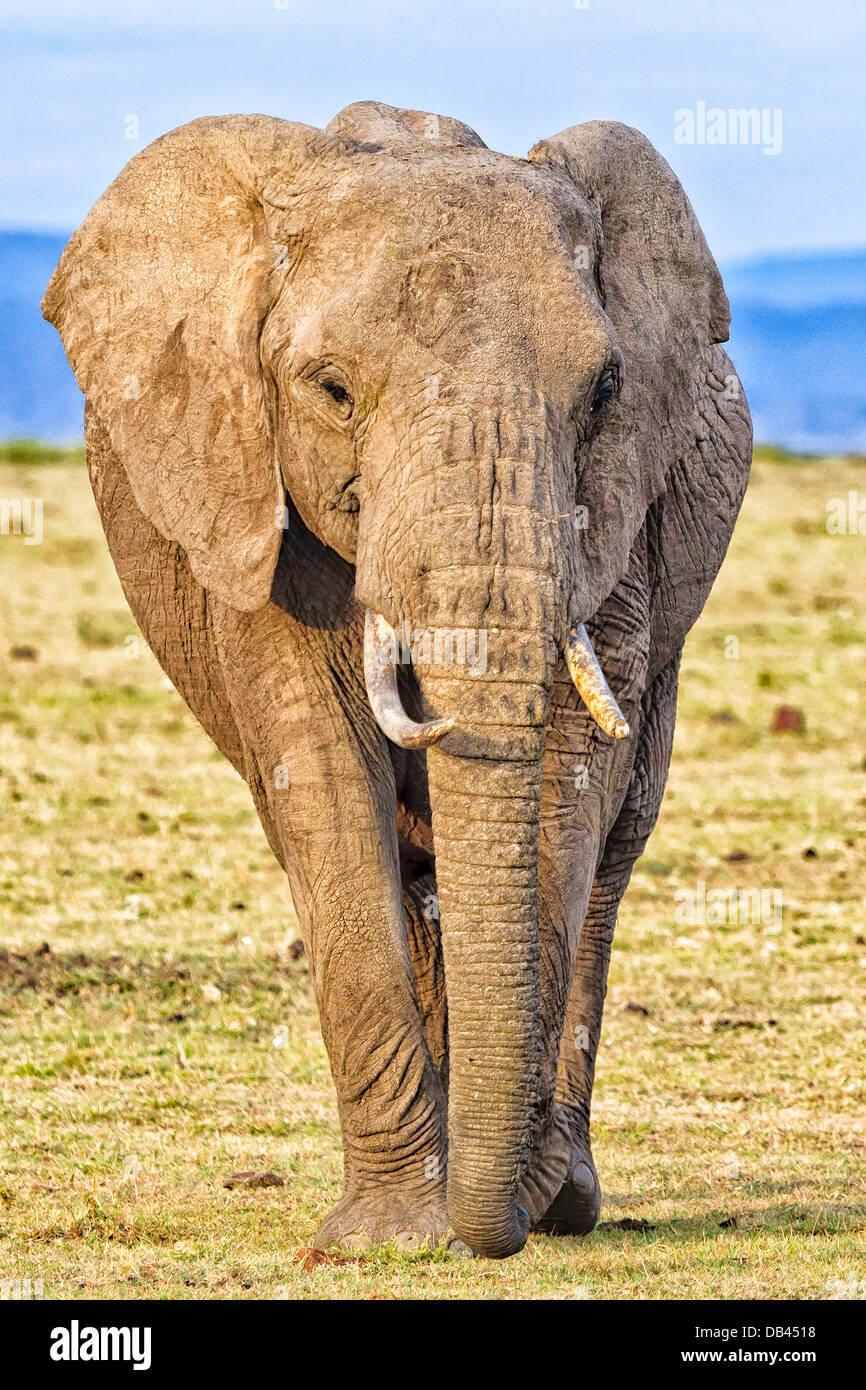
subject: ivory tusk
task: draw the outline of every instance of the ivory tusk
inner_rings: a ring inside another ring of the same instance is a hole
[[[383,616],[367,609],[365,621],[364,650],[364,669],[367,694],[376,721],[387,738],[400,747],[416,749],[429,747],[439,742],[451,729],[455,722],[453,716],[424,723],[418,723],[409,718],[403,709],[398,690],[394,654],[399,648],[399,638]]]
[[[591,716],[602,730],[614,738],[621,739],[628,737],[630,729],[604,676],[582,622],[571,631],[566,645],[565,656],[571,677]]]

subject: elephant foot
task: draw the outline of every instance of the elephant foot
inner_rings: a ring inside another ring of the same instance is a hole
[[[372,1247],[388,1243],[405,1253],[444,1246],[448,1255],[472,1255],[469,1247],[457,1239],[450,1227],[444,1197],[435,1201],[418,1199],[417,1194],[409,1195],[384,1189],[378,1191],[345,1193],[338,1203],[321,1224],[314,1239],[314,1248],[319,1250],[334,1249],[350,1253],[360,1253]]]
[[[534,1225],[535,1230],[555,1235],[585,1235],[594,1229],[599,1220],[601,1205],[601,1191],[599,1181],[589,1145],[586,1141],[575,1147],[570,1155],[567,1174],[561,1188],[543,1215]]]
[[[548,1229],[541,1224],[568,1179],[574,1143],[567,1115],[560,1106],[555,1104],[536,1146],[518,1192],[517,1201],[528,1213],[532,1230]]]

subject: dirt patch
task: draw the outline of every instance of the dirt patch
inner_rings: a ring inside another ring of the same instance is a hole
[[[315,1249],[308,1247],[303,1247],[298,1251],[297,1262],[304,1271],[309,1272],[320,1266],[338,1266],[359,1265],[365,1262],[363,1257],[358,1255],[344,1255]]]
[[[175,998],[177,991],[202,990],[214,971],[210,960],[154,961],[126,957],[121,954],[91,955],[81,952],[55,953],[48,942],[31,950],[15,951],[0,947],[0,996],[16,997],[29,990],[58,998],[99,990],[120,993],[146,990],[165,1000]],[[304,971],[303,956],[291,948],[284,954],[271,953],[252,964],[224,964],[218,983],[219,996],[232,994],[239,986],[261,988],[279,995],[290,977],[295,978]]]
[[[99,959],[80,952],[55,954],[48,943],[29,951],[17,952],[0,947],[0,995],[15,997],[29,990],[59,998],[70,994],[77,995],[86,989],[111,989],[117,992],[128,992],[136,987],[133,975],[142,973],[116,953]]]
[[[657,1229],[656,1224],[641,1219],[629,1218],[623,1218],[617,1221],[601,1223],[598,1229],[602,1231],[650,1232]]]
[[[223,1180],[222,1186],[230,1190],[236,1188],[257,1189],[284,1186],[284,1179],[273,1172],[242,1171],[231,1175]]]

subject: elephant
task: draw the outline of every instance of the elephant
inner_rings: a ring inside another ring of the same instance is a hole
[[[586,121],[536,144],[525,159],[496,153],[460,120],[365,101],[347,106],[323,129],[257,114],[195,119],[138,152],[95,204],[65,249],[42,301],[84,393],[87,464],[110,550],[130,608],[172,684],[249,788],[268,841],[287,877],[303,936],[343,1132],[343,1193],[315,1234],[316,1248],[425,1244],[497,1259],[519,1252],[531,1231],[584,1235],[599,1221],[600,1187],[590,1145],[590,1104],[618,903],[658,816],[671,751],[681,650],[722,563],[748,479],[752,429],[743,390],[724,349],[731,315],[719,272],[678,178],[641,132],[616,122]]]

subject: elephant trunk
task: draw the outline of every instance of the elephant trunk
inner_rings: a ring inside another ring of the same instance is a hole
[[[481,611],[472,601],[469,577],[449,617],[459,621],[451,651],[445,639],[428,653],[420,642],[415,670],[425,714],[455,713],[456,725],[440,743],[427,749],[427,767],[448,1010],[449,1081],[447,1198],[450,1221],[457,1236],[479,1255],[501,1259],[523,1248],[530,1223],[516,1198],[536,1134],[543,1057],[538,912],[538,847],[543,757],[553,678],[560,655],[554,634],[561,625],[563,601],[558,576],[537,568],[528,584],[525,569],[504,565],[493,584],[486,575],[484,592],[489,598],[487,627],[471,630]],[[432,576],[427,611],[442,612],[445,592]]]
[[[425,706],[461,711],[457,725],[451,716],[415,723],[400,706],[390,657],[397,637],[382,619],[368,613],[366,647],[367,684],[374,712],[392,739],[396,733],[405,747],[426,747],[438,896],[448,1000],[449,1094],[448,1210],[455,1234],[480,1255],[503,1258],[521,1249],[528,1234],[528,1217],[515,1200],[531,1147],[542,1062],[537,881],[542,758],[556,646],[541,627],[521,633],[497,628],[472,634],[461,628],[438,633],[425,665],[423,643],[416,646],[416,672]],[[464,656],[474,648],[474,664],[441,664],[448,658]]]
[[[537,880],[537,843],[540,791],[540,759],[504,763],[460,758],[431,748],[428,765],[449,1014],[449,1118],[448,1209],[453,1231],[479,1255],[496,1258],[509,1256],[522,1248],[528,1235],[528,1216],[516,1203],[516,1193],[531,1147],[541,1065]]]
[[[388,736],[403,746],[428,749],[428,771],[449,1008],[450,1073],[448,1207],[455,1233],[478,1253],[497,1258],[517,1252],[527,1239],[528,1217],[514,1199],[530,1150],[541,1067],[537,877],[541,765],[555,645],[539,631],[476,633],[446,633],[450,657],[472,650],[474,674],[431,675],[421,663],[417,672],[426,703],[462,712],[456,730],[454,714],[418,724],[402,708],[396,682],[399,638],[381,616],[367,612],[365,646],[367,688],[375,715]],[[628,728],[600,669],[582,626],[571,634],[565,655],[576,684],[597,722],[613,737],[627,736]],[[499,645],[493,667],[487,668],[487,636]],[[446,655],[439,633],[435,650],[427,650],[434,664]],[[483,646],[484,671],[476,664]]]

